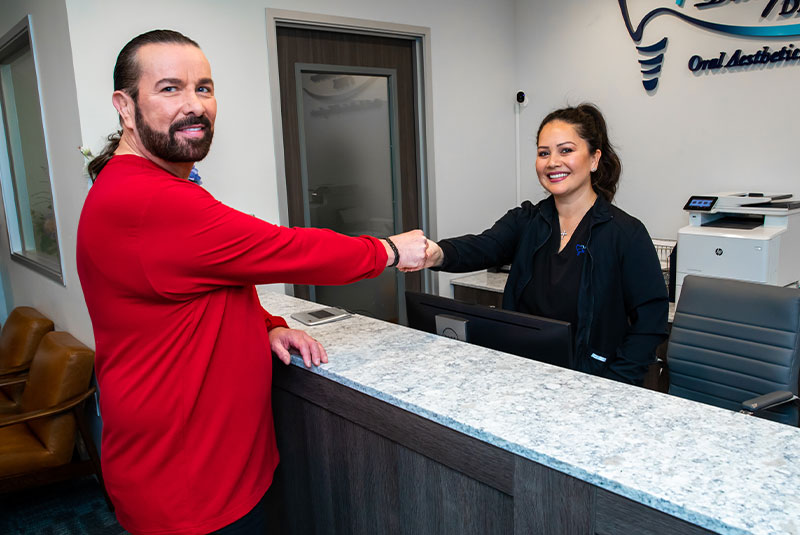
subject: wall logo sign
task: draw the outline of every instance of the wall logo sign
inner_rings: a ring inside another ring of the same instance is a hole
[[[684,0],[664,1],[618,0],[626,27],[641,57],[639,61],[645,90],[656,90],[669,38],[664,37],[651,44],[641,44],[646,26],[654,19],[663,15],[673,16],[692,26],[724,35],[745,39],[751,44],[754,39],[789,40],[800,37],[800,0],[708,0],[691,3]],[[706,58],[697,53],[689,59],[687,65],[690,71],[695,72],[707,70],[735,69],[755,65],[777,64],[800,65],[800,44],[788,43],[776,46],[764,44],[746,45],[733,51],[722,51]],[[629,4],[643,13],[632,19]],[[731,24],[732,20],[738,21],[747,20],[748,24]],[[642,9],[642,4],[649,4]]]

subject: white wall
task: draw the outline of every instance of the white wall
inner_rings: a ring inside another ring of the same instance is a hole
[[[3,277],[9,309],[19,305],[33,306],[55,321],[57,329],[66,330],[88,345],[93,346],[94,341],[75,266],[75,240],[79,213],[86,193],[86,183],[83,173],[83,158],[77,149],[81,142],[81,135],[67,15],[63,0],[4,0],[0,7],[0,35],[4,34],[27,15],[31,13],[35,55],[37,63],[46,139],[48,147],[54,200],[61,250],[64,286],[10,260],[5,214],[0,212],[0,271]]]
[[[673,17],[658,17],[646,27],[641,45],[651,45],[666,35],[669,39],[662,74],[655,95],[648,95],[642,87],[637,50],[625,27],[617,2],[587,2],[580,0],[541,2],[516,0],[515,34],[518,57],[516,68],[519,84],[530,93],[532,104],[523,112],[522,127],[523,134],[522,163],[526,195],[539,199],[541,189],[535,176],[535,134],[542,117],[552,109],[587,100],[598,104],[606,118],[624,166],[616,204],[643,221],[653,237],[673,238],[689,218],[681,209],[691,194],[725,191],[776,191],[800,194],[797,159],[797,125],[800,114],[796,96],[800,73],[799,61],[782,67],[757,68],[738,72],[694,74],[686,67],[690,57],[697,53],[706,58],[741,49],[755,51],[765,44],[778,49],[791,42],[800,45],[800,39],[779,41],[725,37],[688,26]],[[723,18],[731,24],[756,25],[765,1],[750,4],[731,3],[703,15]],[[685,10],[698,12],[688,1]],[[635,7],[648,2],[627,2]],[[674,2],[659,3],[674,6]]]

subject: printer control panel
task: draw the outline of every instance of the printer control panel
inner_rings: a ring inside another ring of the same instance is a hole
[[[706,196],[692,195],[686,203],[682,210],[691,211],[703,211],[707,212],[712,210],[718,199],[718,196]]]

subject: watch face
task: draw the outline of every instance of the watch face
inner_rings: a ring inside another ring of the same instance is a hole
[[[691,211],[710,211],[718,199],[716,196],[691,196],[683,208],[684,210]]]

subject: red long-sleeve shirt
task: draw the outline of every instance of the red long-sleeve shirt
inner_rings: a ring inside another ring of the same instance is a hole
[[[344,284],[382,273],[387,259],[383,246],[373,237],[352,238],[321,229],[292,229],[275,226],[221,204],[200,186],[170,174],[148,160],[134,155],[115,156],[102,171],[88,195],[80,219],[77,240],[77,267],[96,338],[96,365],[103,425],[101,456],[106,484],[121,524],[132,533],[207,533],[231,523],[250,511],[270,485],[278,459],[271,409],[271,358],[267,330],[286,323],[270,315],[260,307],[253,284],[270,283]]]

